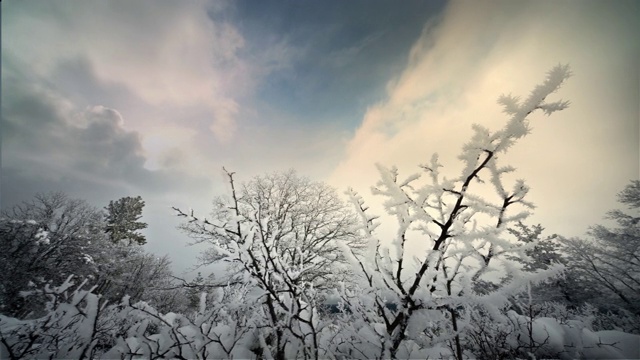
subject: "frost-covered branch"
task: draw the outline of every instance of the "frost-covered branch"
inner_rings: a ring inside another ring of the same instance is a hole
[[[514,96],[503,96],[498,100],[510,118],[502,129],[493,132],[480,125],[473,125],[474,133],[470,141],[464,145],[459,159],[463,162],[463,171],[451,180],[442,176],[437,155],[433,156],[428,164],[420,166],[429,177],[423,179],[422,174],[415,174],[401,180],[396,167],[388,168],[378,165],[380,180],[372,190],[373,194],[382,197],[385,212],[395,219],[397,234],[390,242],[376,238],[377,217],[370,215],[362,197],[351,190],[347,193],[360,217],[362,234],[370,242],[369,249],[363,257],[353,256],[352,261],[368,280],[381,321],[385,324],[390,356],[396,356],[401,344],[407,341],[416,341],[416,334],[408,335],[406,330],[413,316],[424,310],[446,309],[455,339],[456,356],[462,359],[462,351],[458,335],[461,330],[458,318],[461,310],[471,303],[482,301],[482,297],[493,293],[515,289],[512,285],[516,278],[523,279],[519,266],[509,264],[509,254],[526,256],[523,248],[513,245],[505,234],[507,229],[528,215],[526,211],[512,212],[512,207],[533,208],[532,204],[525,199],[529,189],[522,180],[517,180],[509,191],[504,184],[503,175],[514,171],[514,167],[498,165],[498,154],[506,152],[516,141],[529,133],[528,115],[537,110],[543,110],[547,115],[568,107],[567,101],[546,102],[547,97],[558,89],[570,75],[569,66],[559,65],[549,72],[544,82],[536,87],[524,101]],[[415,272],[410,277],[405,271],[413,258],[407,258],[407,241],[422,241],[430,251],[419,257]],[[493,283],[494,288],[480,291],[474,286],[489,272],[502,272],[503,283]],[[485,200],[478,194],[482,178],[488,178],[497,196],[494,200]],[[382,307],[383,294],[392,295],[398,310],[389,312]],[[493,266],[498,260],[499,267]]]

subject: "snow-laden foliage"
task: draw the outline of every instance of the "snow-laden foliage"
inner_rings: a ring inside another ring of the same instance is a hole
[[[65,358],[83,359],[92,357],[99,342],[107,340],[109,337],[99,320],[105,308],[104,304],[97,295],[80,289],[84,283],[75,288],[70,276],[62,285],[52,288],[46,286],[43,293],[50,299],[46,305],[47,315],[34,320],[19,320],[0,315],[0,340],[2,344],[2,355],[11,358]]]
[[[82,290],[82,283],[77,284],[70,278],[58,287],[47,287],[43,290],[49,299],[44,316],[27,321],[0,315],[0,358],[20,359],[43,358],[104,359],[151,359],[275,358],[267,339],[270,330],[255,324],[267,316],[259,303],[260,299],[249,286],[220,288],[209,294],[202,293],[198,310],[194,314],[162,313],[144,301],[132,304],[126,296],[120,303],[110,304],[90,290]],[[539,357],[568,359],[581,358],[619,359],[640,357],[638,343],[640,336],[613,330],[594,331],[592,317],[575,314],[570,318],[537,316],[532,319],[527,312],[528,304],[524,304],[519,312],[504,308],[505,316],[493,316],[480,307],[469,308],[472,327],[465,332],[464,348],[470,358],[485,359],[533,358]],[[319,320],[329,324],[317,333],[317,346],[321,350],[317,358],[330,359],[356,358],[361,359],[380,358],[381,341],[385,338],[384,324],[370,323],[341,304],[341,311],[334,314],[318,313]],[[399,358],[450,358],[454,355],[444,342],[435,342],[428,347],[421,347],[416,343],[405,342],[396,353]],[[316,358],[314,354],[287,347],[286,358]],[[428,317],[415,318],[408,331],[417,331],[427,324]]]
[[[193,359],[198,358],[248,358],[252,356],[251,348],[257,346],[255,335],[249,332],[254,328],[246,323],[252,320],[252,305],[246,302],[246,293],[241,290],[220,290],[213,303],[208,304],[203,298],[198,312],[193,316],[186,316],[174,313],[161,313],[146,302],[131,303],[129,297],[125,297],[121,303],[109,305],[102,297],[93,293],[94,289],[82,290],[83,283],[76,286],[70,277],[62,286],[52,288],[46,287],[43,292],[49,297],[46,316],[30,320],[20,320],[0,315],[0,358],[62,358],[66,359],[113,358],[131,359],[140,357]]]
[[[475,359],[549,358],[558,359],[634,359],[640,357],[639,336],[614,330],[594,331],[588,319],[574,318],[561,320],[553,317],[538,316],[533,318],[528,315],[523,315],[513,310],[505,309],[506,315],[494,319],[476,308],[472,310],[472,325],[465,337],[465,351],[472,353]]]

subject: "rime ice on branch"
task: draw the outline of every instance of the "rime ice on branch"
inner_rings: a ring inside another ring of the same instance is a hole
[[[469,321],[467,308],[472,305],[483,305],[489,313],[498,316],[497,307],[506,302],[508,295],[520,290],[527,282],[543,279],[558,269],[531,274],[523,272],[520,265],[511,258],[528,259],[525,250],[535,247],[536,243],[518,244],[509,240],[507,229],[528,216],[533,205],[525,199],[529,189],[523,180],[518,180],[509,187],[503,183],[503,175],[514,171],[514,167],[499,165],[498,155],[507,151],[516,141],[530,132],[528,115],[539,109],[548,115],[568,107],[569,101],[547,101],[547,97],[558,89],[571,74],[568,65],[559,65],[551,70],[542,84],[538,85],[524,101],[511,95],[500,97],[499,101],[510,118],[503,128],[494,132],[478,124],[473,126],[474,133],[459,157],[464,166],[459,176],[451,179],[442,176],[439,170],[442,166],[435,153],[428,164],[420,166],[424,172],[400,178],[396,167],[388,169],[378,164],[380,179],[372,190],[374,195],[384,197],[385,211],[397,221],[397,233],[391,244],[376,237],[376,228],[380,220],[370,214],[363,198],[351,189],[347,192],[362,221],[361,232],[370,242],[369,251],[365,257],[352,254],[351,259],[367,279],[363,292],[374,305],[373,309],[351,307],[365,318],[382,342],[377,344],[380,357],[405,357],[442,341],[447,341],[459,360],[463,358],[459,335]],[[413,239],[427,243],[429,250],[422,257],[406,253],[407,242]],[[487,180],[495,190],[498,198],[487,200],[478,195],[478,186]],[[499,275],[500,279],[490,279],[489,272]],[[388,302],[394,302],[398,308],[390,309]],[[415,320],[424,325],[414,327]]]

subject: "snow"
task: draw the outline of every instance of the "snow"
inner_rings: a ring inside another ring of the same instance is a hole
[[[92,264],[94,263],[94,258],[87,254],[83,254],[82,258],[85,263]]]
[[[545,349],[551,353],[557,353],[564,359],[586,358],[591,359],[640,359],[640,335],[631,334],[612,330],[595,332],[586,327],[581,321],[573,320],[561,324],[556,318],[542,317],[533,320],[532,327],[534,344],[546,344]],[[529,336],[527,326],[528,318],[511,311],[508,316],[520,324],[520,341],[524,339],[525,344],[529,345]],[[514,341],[517,334],[511,336]],[[516,342],[511,343],[515,346]]]
[[[179,320],[177,323],[176,320],[178,320],[179,316],[178,314],[171,312],[169,312],[161,317],[167,324],[172,325],[179,323]]]
[[[203,323],[192,323],[182,315],[171,312],[158,315],[165,323],[158,323],[155,319],[156,310],[144,303],[136,304],[136,308],[145,310],[132,317],[131,306],[124,303],[110,307],[118,312],[105,311],[98,313],[99,296],[77,289],[66,303],[61,303],[48,314],[62,326],[69,326],[65,331],[75,336],[63,336],[66,345],[52,353],[56,357],[77,357],[83,348],[94,346],[93,327],[101,314],[109,313],[114,318],[121,317],[131,322],[126,338],[116,340],[113,346],[97,358],[116,358],[123,354],[138,352],[147,356],[169,350],[166,356],[170,356],[178,343],[184,356],[195,357],[205,345],[212,356],[227,356],[218,343],[206,339],[213,339],[229,346],[239,340],[228,355],[240,357],[254,357],[250,349],[258,342],[268,347],[264,341],[266,334],[259,334],[256,340],[254,332],[236,333],[241,327],[228,316],[234,308],[242,307],[247,298],[239,294],[229,298],[216,296],[220,304],[212,304],[213,308],[207,308],[202,295],[201,314],[222,310],[216,317],[202,316]],[[592,359],[631,359],[640,358],[640,336],[612,330],[593,332],[583,322],[576,320],[561,322],[553,318],[542,317],[533,320],[532,325],[533,330],[532,337],[536,344],[545,343],[544,353],[557,355],[562,359],[587,358]],[[352,349],[351,357],[369,358],[378,356],[382,353],[389,354],[390,339],[387,334],[385,324],[362,318],[356,321],[345,318],[346,322],[324,327],[326,336],[319,339],[340,339]],[[439,310],[419,311],[419,315],[412,319],[407,330],[409,337],[404,341],[396,354],[397,358],[447,358],[453,356],[445,341],[451,334],[444,334],[429,341],[419,340],[419,335],[425,327],[438,324]],[[0,315],[0,331],[3,335],[37,329],[36,323],[50,320],[40,319],[25,321]],[[513,347],[521,343],[516,342],[528,339],[528,317],[509,312],[508,316],[521,328],[510,333]],[[303,344],[293,343],[287,349],[288,356],[295,357],[300,356]],[[321,315],[313,309],[314,326],[321,326]],[[63,286],[52,288],[56,291],[70,290],[70,279]],[[305,310],[301,314],[302,318],[310,318],[311,312]],[[462,328],[470,324],[462,317],[459,324]],[[254,316],[260,312],[253,313],[247,308],[243,315]],[[299,328],[306,334],[312,329],[304,326]],[[333,356],[328,347],[323,354],[327,357]],[[249,324],[260,325],[260,320],[255,318]],[[86,316],[76,317],[80,308]],[[8,357],[5,349],[1,349],[3,357]],[[36,354],[44,354],[44,347]],[[149,327],[153,322],[158,328]],[[149,329],[155,329],[150,335]],[[474,356],[467,352],[467,356]]]
[[[34,237],[35,237],[36,241],[36,244],[40,245],[41,244],[46,245],[50,244],[49,233],[50,232],[43,230],[45,229],[40,228]]]
[[[607,331],[597,331],[595,334],[603,344],[615,344],[610,346],[618,350],[622,357],[616,357],[620,359],[624,358],[629,359],[640,359],[640,335],[630,334],[619,331],[609,330]],[[610,358],[616,358],[615,356]]]

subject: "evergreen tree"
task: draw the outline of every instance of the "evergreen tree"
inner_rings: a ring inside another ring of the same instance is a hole
[[[147,228],[147,224],[139,221],[142,215],[142,211],[144,207],[145,203],[140,196],[135,197],[124,197],[116,201],[110,201],[109,205],[105,208],[107,212],[106,227],[105,231],[113,243],[119,243],[122,241],[128,244],[136,243],[142,245],[146,243],[146,237],[137,231]]]

